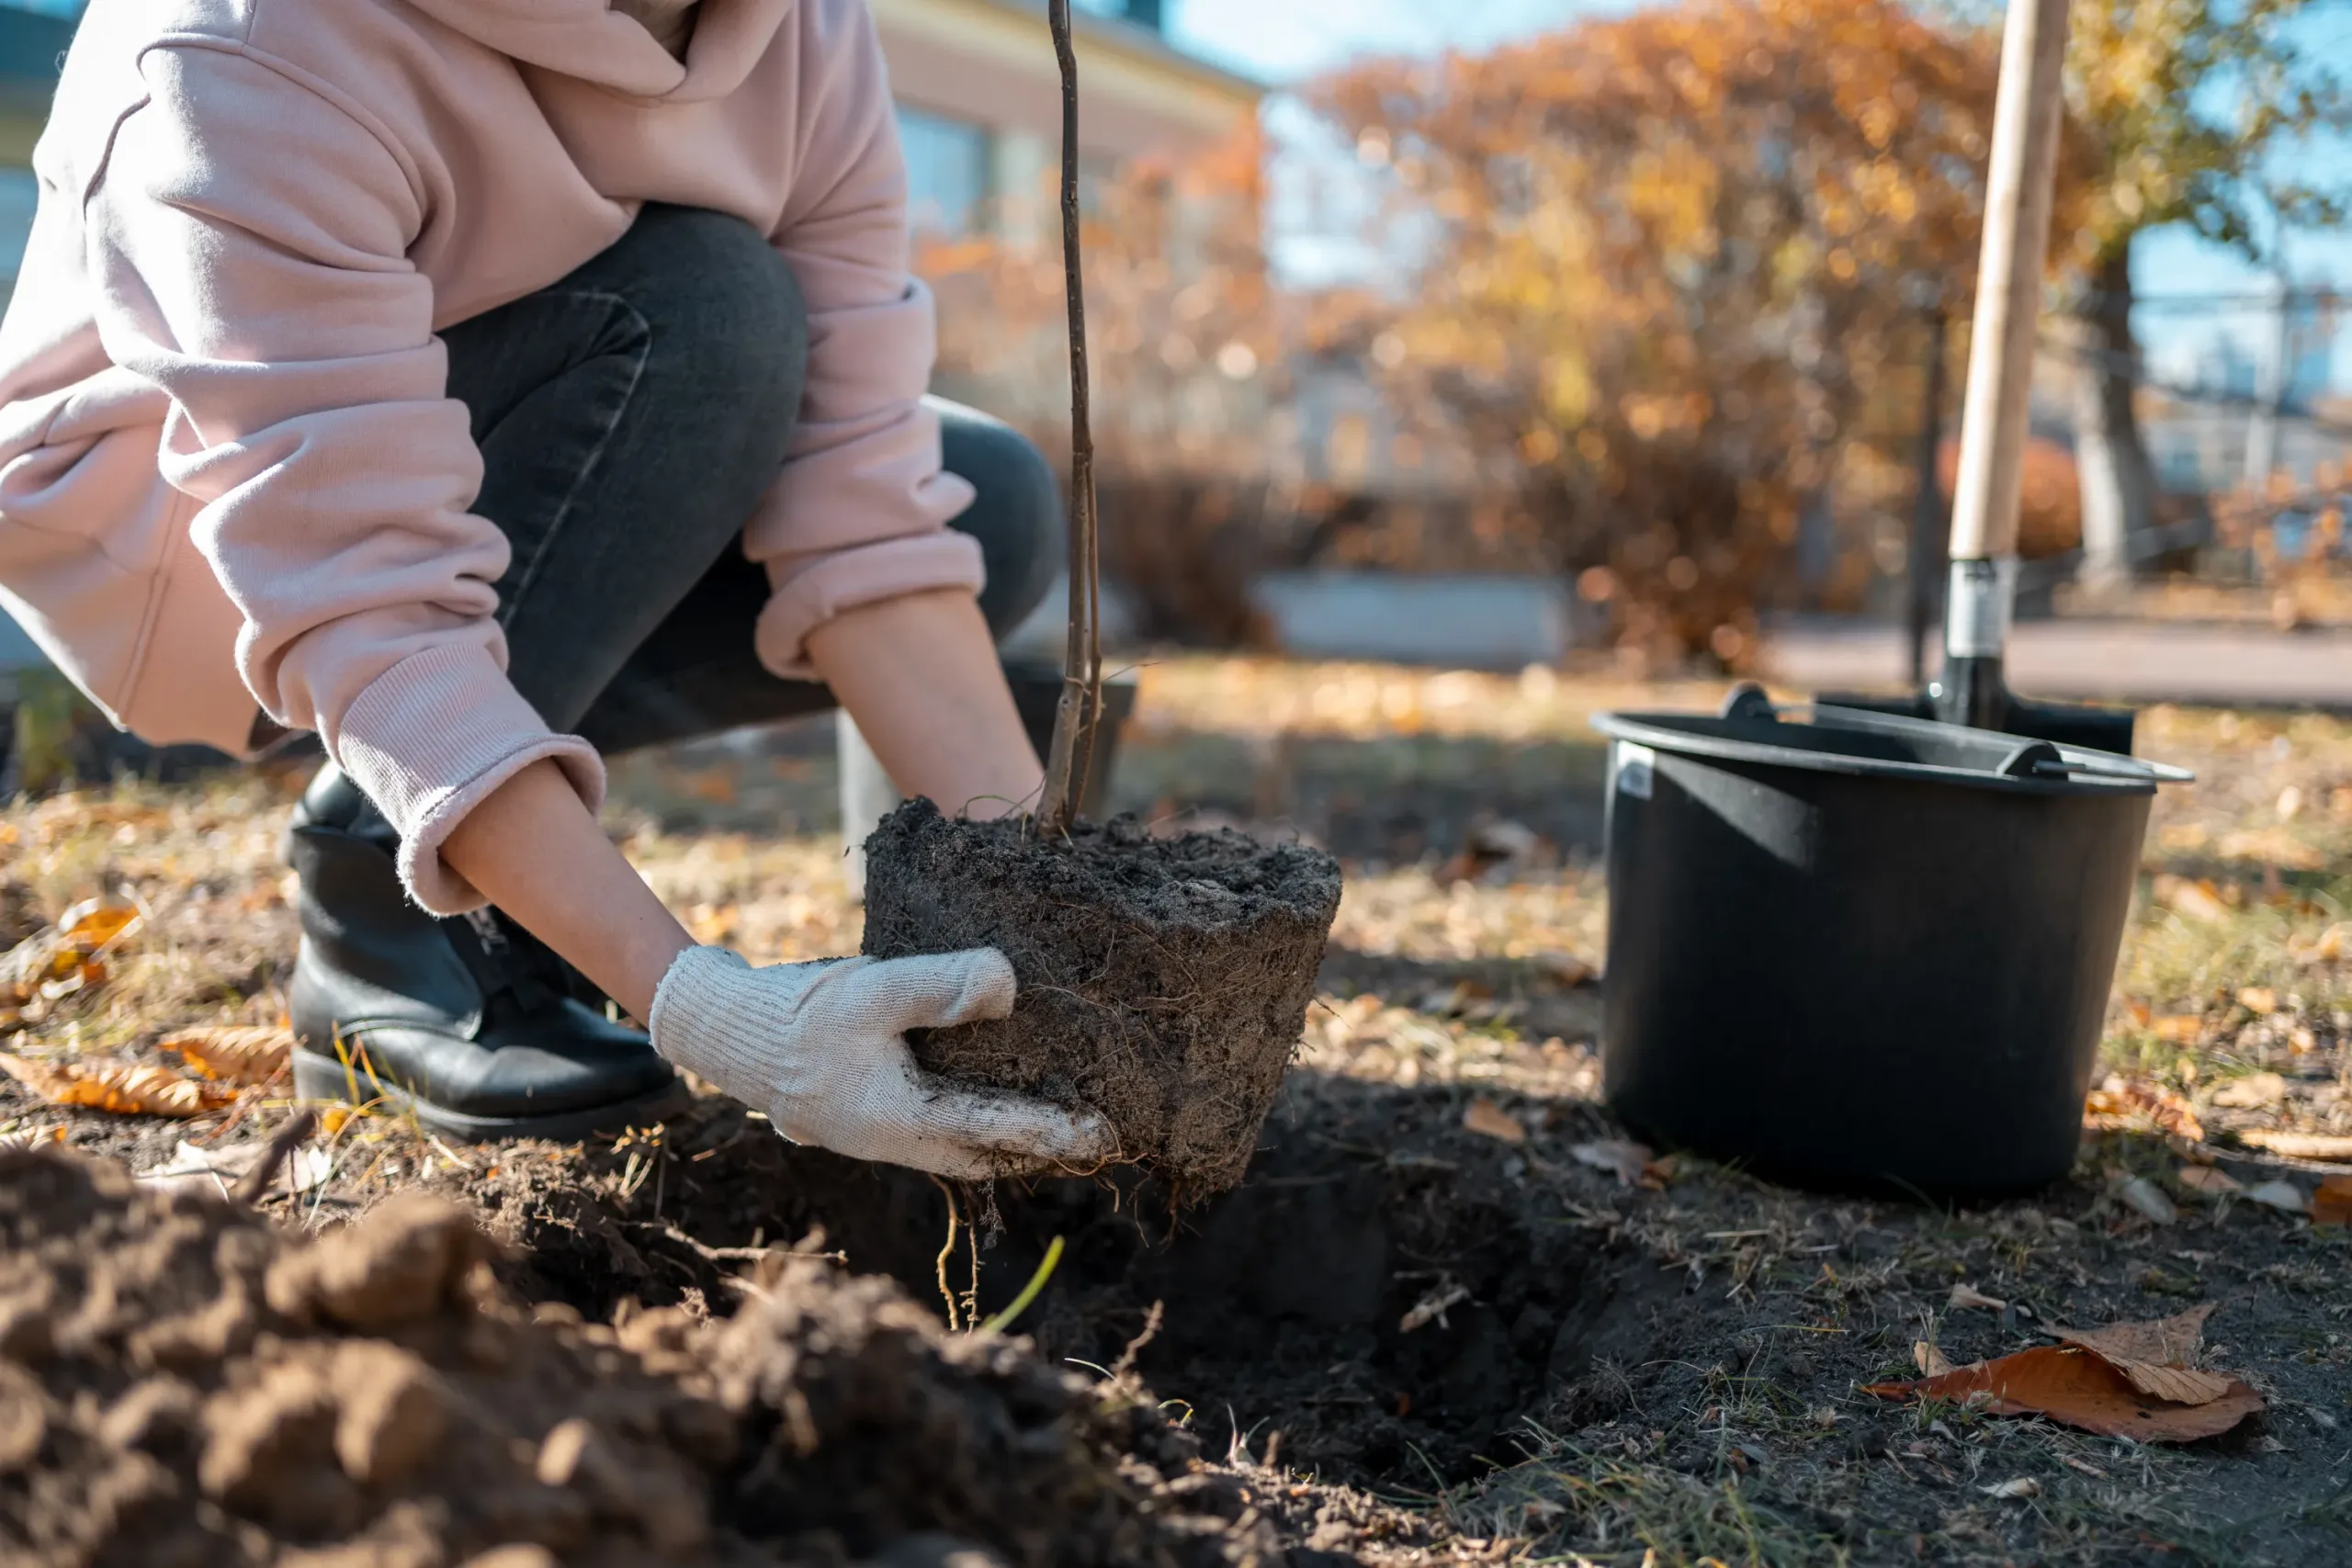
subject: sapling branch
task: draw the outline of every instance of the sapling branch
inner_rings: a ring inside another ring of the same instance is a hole
[[[1080,241],[1077,73],[1069,0],[1049,0],[1048,17],[1059,69],[1062,95],[1060,198],[1070,359],[1072,456],[1069,503],[1069,620],[1064,683],[1057,702],[1043,792],[1035,821],[1043,833],[1068,834],[1084,796],[1102,707],[1099,543],[1093,468]]]

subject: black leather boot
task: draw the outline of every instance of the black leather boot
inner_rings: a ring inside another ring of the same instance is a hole
[[[287,853],[298,874],[301,942],[290,990],[295,1086],[303,1098],[382,1103],[413,1112],[424,1127],[458,1138],[538,1137],[563,1140],[657,1122],[687,1103],[687,1089],[643,1034],[612,1021],[576,994],[590,990],[553,952],[492,909],[440,919],[410,901],[395,871],[396,833],[361,792],[330,762],[306,790],[288,833]]]

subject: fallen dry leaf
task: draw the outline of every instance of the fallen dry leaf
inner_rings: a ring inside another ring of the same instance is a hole
[[[1603,1140],[1573,1145],[1569,1150],[1570,1156],[1579,1163],[1612,1175],[1629,1187],[1643,1180],[1653,1160],[1653,1153],[1645,1145],[1627,1140]]]
[[[2199,1404],[2184,1404],[2143,1395],[2109,1361],[2075,1346],[2036,1348],[1912,1381],[1865,1385],[1863,1391],[1885,1399],[1932,1398],[1973,1404],[1994,1415],[2040,1416],[2084,1430],[2145,1442],[2186,1442],[2224,1432],[2264,1408],[2263,1396],[2242,1381],[2231,1380],[2223,1395]]]
[[[1543,841],[1533,830],[1512,820],[1482,823],[1472,828],[1462,848],[1432,874],[1441,886],[1479,879],[1494,873],[1512,871],[1525,863],[1540,851]]]
[[[1593,964],[1571,953],[1559,951],[1547,951],[1537,954],[1533,961],[1539,972],[1557,985],[1571,987],[1585,985],[1596,978],[1598,972]]]
[[[2300,1214],[2309,1212],[2309,1201],[2300,1187],[2282,1179],[2275,1179],[2248,1189],[2243,1195],[2247,1201],[2284,1212]]]
[[[1998,1499],[2014,1499],[2032,1497],[2039,1495],[2041,1489],[2039,1482],[2032,1477],[2019,1476],[1987,1486],[1979,1487],[1979,1491],[1984,1495]]]
[[[2333,1175],[2324,1178],[2312,1198],[2311,1215],[2314,1224],[2335,1225],[2352,1224],[2352,1177]]]
[[[119,900],[99,898],[87,900],[69,908],[59,921],[59,930],[67,939],[83,946],[85,951],[95,952],[130,934],[141,919],[136,906]]]
[[[2278,1011],[2278,1002],[2276,991],[2272,987],[2249,986],[2240,988],[2236,998],[2238,1004],[2257,1016],[2267,1016]]]
[[[2005,1310],[2007,1304],[2005,1301],[1986,1294],[1965,1283],[1955,1283],[1951,1289],[1947,1305],[1952,1310],[1981,1309],[1997,1312]]]
[[[234,1092],[219,1084],[180,1077],[158,1066],[80,1065],[36,1062],[0,1052],[0,1069],[51,1103],[89,1108],[119,1114],[152,1114],[177,1117],[195,1116],[220,1107],[233,1098]]]
[[[157,1043],[161,1048],[176,1051],[189,1066],[207,1077],[244,1085],[266,1083],[285,1067],[294,1041],[289,1032],[272,1026],[209,1026],[184,1030],[166,1035]]]
[[[2243,1185],[2225,1172],[2214,1167],[2184,1164],[2178,1170],[2177,1179],[2184,1189],[2209,1196],[2222,1196],[2244,1191]]]
[[[2222,836],[2214,849],[2222,859],[2257,863],[2284,870],[2308,871],[2324,867],[2325,856],[2317,848],[2302,842],[2280,827],[2233,831]]]
[[[2239,1141],[2247,1145],[2289,1157],[2320,1160],[2352,1160],[2352,1136],[2302,1133],[2264,1129],[2242,1129],[2237,1134]]]
[[[1913,1358],[1915,1365],[1923,1376],[1931,1378],[1943,1375],[1952,1371],[1952,1365],[1934,1343],[1925,1340],[1916,1340],[1913,1347]]]
[[[2204,1021],[2200,1014],[2177,1014],[2154,1019],[2148,1026],[2156,1038],[2168,1043],[2193,1044],[2202,1037]]]
[[[2049,1332],[2059,1340],[2082,1347],[2109,1361],[2139,1392],[2178,1404],[2201,1404],[2222,1397],[2229,1391],[2230,1379],[2189,1367],[2201,1342],[2201,1326],[2219,1303],[2208,1303],[2165,1319],[2124,1323],[2087,1331],[2053,1326]]]
[[[2211,1104],[2225,1109],[2258,1109],[2277,1104],[2284,1099],[2287,1088],[2286,1079],[2276,1072],[2256,1072],[2222,1084],[2211,1095]]]
[[[1445,1313],[1452,1307],[1468,1300],[1471,1292],[1466,1288],[1456,1283],[1434,1292],[1419,1303],[1403,1315],[1399,1325],[1400,1332],[1411,1333],[1434,1321],[1443,1325]]]
[[[2129,1208],[2156,1224],[2168,1225],[2177,1222],[2178,1211],[2169,1198],[2153,1182],[2144,1177],[2134,1175],[2123,1179],[2117,1185],[2117,1197]]]
[[[70,907],[57,925],[26,938],[0,955],[0,1006],[16,1011],[38,1000],[54,1001],[103,985],[108,976],[101,956],[138,930],[139,915],[134,906],[98,898]]]
[[[2192,880],[2166,873],[2154,878],[2152,889],[2155,900],[2165,908],[2184,917],[2203,921],[2217,921],[2228,918],[2229,907],[2211,880]]]
[[[2094,1130],[2153,1130],[2177,1135],[2192,1143],[2204,1141],[2205,1132],[2191,1102],[2176,1091],[2140,1081],[2128,1081],[2112,1074],[2100,1086],[2091,1090],[2085,1100],[2084,1127]]]
[[[1517,1118],[1490,1100],[1482,1097],[1473,1100],[1465,1111],[1463,1121],[1465,1130],[1514,1145],[1523,1145],[1529,1137],[1526,1129]]]
[[[143,1185],[162,1190],[192,1190],[227,1195],[238,1179],[249,1173],[270,1146],[265,1140],[209,1150],[182,1139],[170,1161],[136,1178]],[[292,1150],[278,1179],[296,1197],[322,1186],[333,1172],[334,1157],[325,1147],[314,1143]]]

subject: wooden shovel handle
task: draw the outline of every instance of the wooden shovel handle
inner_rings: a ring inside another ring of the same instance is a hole
[[[2016,554],[2022,454],[2026,439],[2036,330],[2052,205],[2055,163],[2063,120],[2063,76],[2068,25],[2068,0],[2008,0],[1987,180],[1987,195],[1950,547],[1954,561],[2010,558]]]

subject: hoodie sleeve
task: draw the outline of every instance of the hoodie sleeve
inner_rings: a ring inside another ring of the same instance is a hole
[[[910,270],[906,173],[880,45],[865,4],[829,2],[806,5],[809,67],[799,107],[807,158],[773,241],[791,266],[807,303],[810,343],[802,409],[785,466],[745,529],[746,555],[765,566],[774,593],[755,634],[763,664],[783,677],[808,677],[805,637],[834,615],[863,604],[934,588],[979,589],[984,578],[978,544],[944,525],[974,498],[966,480],[942,471],[939,422],[922,404],[936,349],[933,297]]]
[[[357,119],[309,86],[231,47],[194,45],[151,50],[141,65],[149,96],[120,122],[108,157],[85,196],[85,224],[102,338],[114,361],[159,385],[172,400],[159,456],[164,477],[199,502],[192,536],[244,618],[236,650],[241,674],[271,717],[290,728],[311,728],[401,832],[401,875],[420,905],[444,914],[479,906],[481,897],[440,861],[439,844],[476,803],[533,760],[555,758],[593,810],[603,795],[602,764],[583,739],[554,734],[509,682],[493,587],[510,556],[501,530],[469,511],[482,471],[464,406],[447,396],[445,351],[432,332],[433,288],[405,259],[424,210],[405,165]]]

